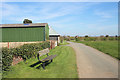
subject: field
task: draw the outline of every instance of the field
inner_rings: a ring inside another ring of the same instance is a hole
[[[11,67],[11,71],[5,72],[3,75],[4,78],[78,78],[77,70],[76,59],[75,53],[73,49],[73,48],[66,46],[59,46],[51,50],[50,51],[49,55],[54,54],[58,55],[53,59],[53,62],[49,64],[45,67],[47,69],[43,70],[43,69],[40,65],[40,64],[34,67],[31,67],[29,66],[37,62],[38,60],[34,58],[32,58],[28,60],[27,59],[27,63],[21,62],[20,63],[16,65]]]
[[[92,47],[98,49],[98,50],[110,55],[113,57],[118,58],[116,59],[120,59],[120,57],[118,55],[118,41],[76,41],[79,43],[83,43],[84,44]]]

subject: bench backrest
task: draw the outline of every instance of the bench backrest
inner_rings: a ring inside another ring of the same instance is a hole
[[[38,51],[39,55],[39,56],[46,55],[48,52],[49,54],[49,49],[47,48],[45,49],[44,49],[40,51]]]

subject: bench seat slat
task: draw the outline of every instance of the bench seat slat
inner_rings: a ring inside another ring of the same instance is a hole
[[[49,49],[47,47],[46,49],[39,51],[38,52],[39,56],[42,56],[47,54],[48,52],[49,54]]]
[[[51,60],[55,57],[57,56],[55,55],[51,55],[43,59],[42,60],[42,61],[46,61]]]

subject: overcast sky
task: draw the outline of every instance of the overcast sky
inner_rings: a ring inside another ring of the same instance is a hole
[[[117,35],[118,33],[118,3],[116,2],[101,2],[103,3],[97,2],[58,2],[3,2],[1,8],[2,6],[2,23],[0,23],[1,24],[9,24],[22,23],[25,17],[26,18],[30,19],[34,22],[32,23],[47,23],[57,32],[62,35],[69,35],[73,36],[77,35],[82,36],[87,35],[92,36],[107,35]]]

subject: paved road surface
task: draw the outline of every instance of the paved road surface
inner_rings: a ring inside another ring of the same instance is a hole
[[[99,51],[95,49],[80,43],[68,42],[70,43],[69,45],[74,48],[75,52],[76,50],[77,65],[79,76],[81,78],[118,78],[118,60],[115,59],[110,56]]]

